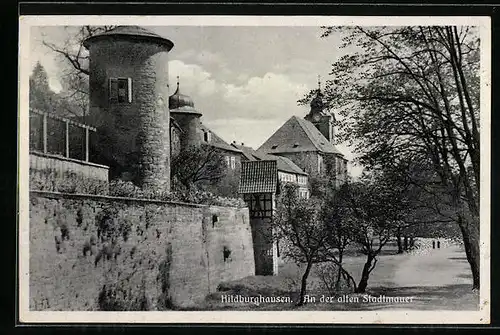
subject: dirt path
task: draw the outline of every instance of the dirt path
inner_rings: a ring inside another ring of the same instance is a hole
[[[348,296],[360,298],[358,302],[333,301],[322,303],[320,297],[326,292],[314,268],[308,280],[308,291],[311,296],[317,296],[319,301],[302,306],[299,310],[337,310],[350,311],[399,309],[410,310],[477,310],[479,301],[478,292],[472,292],[472,281],[469,266],[463,250],[457,246],[447,246],[439,249],[421,250],[417,253],[411,254],[388,254],[380,256],[377,265],[371,274],[366,294],[359,294],[349,293]],[[236,281],[232,285],[234,289],[231,294],[277,296],[297,288],[303,269],[298,268],[294,263],[281,265],[279,276],[255,276]],[[292,304],[263,304],[258,306],[251,304],[233,304],[229,306],[221,304],[221,293],[230,294],[226,292],[217,292],[209,301],[208,309],[221,309],[228,308],[242,310],[254,309],[275,310],[294,310],[298,309]],[[365,259],[364,255],[345,257],[345,267],[354,277],[358,282]],[[405,303],[388,301],[364,302],[362,297],[369,294],[373,297],[412,297],[411,303]]]
[[[464,250],[458,246],[453,245],[445,248],[425,250],[415,254],[400,255],[395,266],[390,283],[382,281],[378,283],[374,281],[371,282],[372,287],[368,290],[371,295],[380,295],[408,297],[413,297],[413,302],[409,304],[372,304],[363,307],[370,310],[381,309],[396,309],[445,310],[477,310],[479,301],[478,293],[471,290],[472,284],[472,278]]]
[[[469,267],[464,251],[458,246],[453,245],[445,248],[426,250],[419,254],[411,254],[403,256],[404,257],[398,264],[394,273],[393,284],[396,287],[408,287],[410,286],[431,287],[450,285],[471,285],[472,283]]]

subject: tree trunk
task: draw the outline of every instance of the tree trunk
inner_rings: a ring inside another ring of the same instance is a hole
[[[479,266],[480,262],[479,239],[479,235],[478,228],[475,223],[471,222],[466,222],[464,217],[460,216],[459,219],[459,226],[461,231],[465,249],[467,259],[469,263],[471,270],[473,278],[473,289],[480,289],[480,270]]]
[[[300,298],[298,304],[297,302],[297,306],[301,306],[304,305],[304,299],[306,291],[307,285],[307,279],[309,275],[312,265],[312,261],[308,261],[306,269],[302,277],[301,281],[301,285]]]
[[[403,253],[403,248],[402,243],[400,230],[398,228],[397,235],[397,245],[398,249],[397,253],[399,254]]]
[[[409,247],[408,242],[408,236],[404,236],[404,251],[408,251],[408,245]]]
[[[410,250],[411,249],[414,247],[415,239],[412,235],[410,238],[410,244],[409,242],[410,246]]]
[[[368,281],[372,265],[374,258],[371,254],[368,254],[366,262],[364,265],[361,278],[358,284],[358,286],[356,290],[356,293],[365,293],[366,288],[368,284]]]
[[[344,251],[339,249],[339,253],[338,260],[339,261],[337,277],[335,285],[335,289],[337,293],[338,292],[340,291],[340,287],[342,275],[342,266],[343,252]]]

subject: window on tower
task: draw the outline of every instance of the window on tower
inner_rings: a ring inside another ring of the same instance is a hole
[[[204,134],[204,141],[206,142],[210,142],[211,140],[211,133],[209,131],[205,131]]]
[[[109,101],[115,103],[132,103],[132,82],[131,78],[109,78]]]

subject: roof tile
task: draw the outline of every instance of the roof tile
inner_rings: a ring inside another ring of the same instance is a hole
[[[288,120],[272,135],[268,139],[258,150],[269,154],[311,151],[317,151],[325,153],[331,153],[339,155],[342,155],[334,145],[328,141],[318,129],[309,121],[293,116]]]
[[[277,162],[274,160],[263,160],[259,161],[242,161],[240,183],[238,192],[242,194],[253,193],[275,193],[277,188]]]

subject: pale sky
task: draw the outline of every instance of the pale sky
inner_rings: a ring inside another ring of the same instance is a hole
[[[216,26],[149,26],[145,27],[172,41],[175,47],[170,51],[169,74],[171,93],[175,90],[176,76],[180,77],[181,92],[192,97],[196,107],[203,115],[201,121],[229,143],[234,140],[257,149],[269,136],[294,114],[303,118],[308,112],[308,106],[297,106],[297,100],[303,97],[308,91],[317,87],[317,76],[327,77],[331,69],[331,65],[343,52],[339,47],[339,37],[332,36],[325,39],[319,37],[322,31],[320,27],[252,27],[234,26],[228,27]],[[32,27],[30,41],[31,55],[30,59],[32,67],[39,60],[48,72],[50,86],[56,91],[60,90],[61,61],[53,52],[42,44],[43,40],[62,45],[67,39],[73,28],[55,27]],[[343,145],[336,145],[348,160],[353,158],[350,150]],[[361,170],[354,167],[350,173],[357,176]]]

